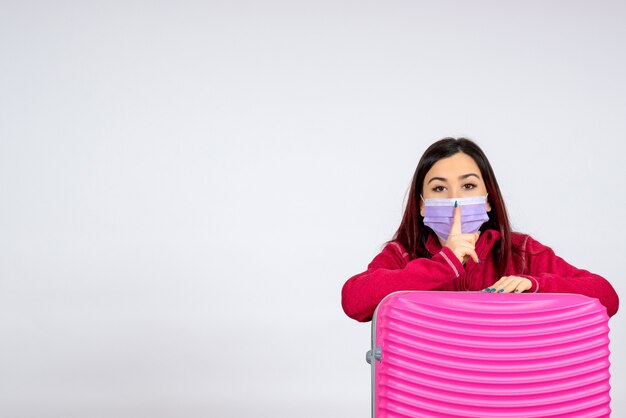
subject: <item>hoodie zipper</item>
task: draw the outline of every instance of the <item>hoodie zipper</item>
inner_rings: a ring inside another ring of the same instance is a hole
[[[466,269],[465,274],[464,281],[462,281],[462,289],[466,291],[470,291],[470,286],[471,280],[470,282],[471,275],[479,266],[479,264],[485,262],[485,252],[484,250],[481,254],[476,253],[480,261],[480,263],[475,263],[471,269]],[[469,258],[468,261],[469,263]]]

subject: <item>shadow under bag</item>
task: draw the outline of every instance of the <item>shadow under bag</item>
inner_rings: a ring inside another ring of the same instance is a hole
[[[372,416],[378,418],[432,417],[521,418],[550,417],[555,418],[610,417],[609,329],[606,309],[597,299],[578,294],[556,293],[512,293],[407,291],[392,293],[381,301],[372,318],[372,348],[366,355],[372,371]]]

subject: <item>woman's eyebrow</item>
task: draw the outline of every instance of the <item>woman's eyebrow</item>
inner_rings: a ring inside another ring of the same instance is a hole
[[[459,180],[462,180],[467,178],[471,176],[476,176],[479,180],[480,178],[477,174],[473,173],[470,173],[466,174],[459,176]],[[427,184],[435,180],[440,180],[444,182],[447,182],[447,179],[442,177],[434,177],[430,179]]]

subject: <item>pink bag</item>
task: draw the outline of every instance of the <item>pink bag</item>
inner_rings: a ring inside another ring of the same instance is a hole
[[[610,417],[609,329],[606,309],[597,299],[577,294],[553,293],[512,293],[407,291],[392,293],[382,300],[375,311],[372,323],[372,349],[366,357],[372,368],[372,416],[377,418],[388,417],[474,417],[479,418],[508,417],[530,418],[539,417]]]

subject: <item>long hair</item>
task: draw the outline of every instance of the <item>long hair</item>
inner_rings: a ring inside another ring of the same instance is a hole
[[[460,152],[471,156],[478,166],[487,189],[488,199],[491,205],[491,211],[488,212],[489,220],[480,227],[481,232],[491,229],[499,231],[501,235],[500,243],[495,245],[492,254],[494,261],[498,267],[500,277],[504,276],[508,264],[513,256],[513,251],[517,254],[517,250],[511,247],[511,227],[503,198],[493,170],[486,156],[477,144],[466,138],[454,138],[448,137],[435,142],[425,151],[418,164],[413,177],[404,214],[399,227],[390,241],[399,241],[407,251],[410,259],[423,257],[432,258],[426,248],[426,242],[429,235],[435,233],[423,224],[419,203],[425,177],[427,173],[436,162]]]

